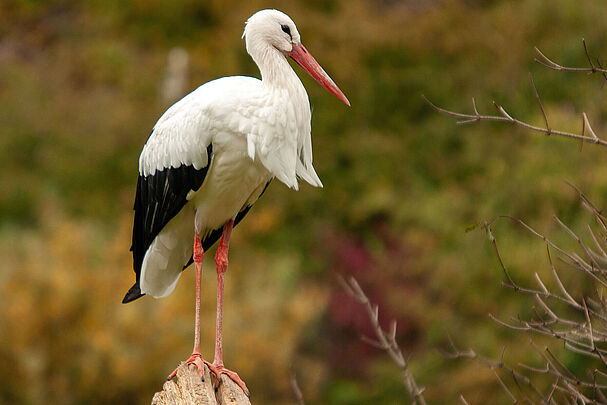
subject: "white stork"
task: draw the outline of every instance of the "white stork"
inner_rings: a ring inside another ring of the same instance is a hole
[[[243,35],[247,51],[259,67],[262,79],[239,76],[221,78],[204,84],[169,108],[156,123],[140,155],[138,181],[134,206],[135,214],[132,241],[133,265],[137,280],[125,296],[122,303],[128,303],[146,294],[156,298],[168,296],[174,289],[182,271],[194,261],[196,270],[195,339],[193,352],[186,362],[197,366],[201,377],[206,363],[218,382],[220,374],[227,374],[248,393],[246,386],[237,374],[224,367],[222,356],[222,317],[224,278],[228,264],[227,253],[232,228],[240,222],[275,177],[292,189],[298,190],[298,177],[317,187],[323,186],[312,165],[311,116],[309,101],[304,87],[286,59],[288,55],[326,89],[347,105],[349,101],[302,44],[295,23],[285,14],[276,10],[262,10],[250,17],[246,23]],[[221,237],[215,257],[217,276],[217,308],[215,356],[212,364],[204,360],[200,352],[201,265],[204,253]]]

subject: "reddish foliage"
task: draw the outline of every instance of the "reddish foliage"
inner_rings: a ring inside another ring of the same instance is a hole
[[[338,274],[345,277],[354,276],[365,290],[372,303],[380,307],[380,322],[383,329],[388,330],[393,319],[398,322],[397,341],[409,347],[417,343],[418,325],[414,315],[407,313],[406,301],[394,297],[406,297],[419,291],[420,280],[407,275],[407,269],[410,259],[407,247],[391,230],[389,225],[384,219],[376,219],[370,228],[375,238],[381,242],[379,254],[373,251],[361,237],[334,230],[328,231],[323,238],[324,253],[329,256],[327,262],[331,264],[331,274]],[[359,338],[363,335],[372,338],[376,336],[366,311],[348,293],[336,283],[330,294],[325,322],[323,327],[328,345],[323,348],[328,357],[329,367],[333,372],[360,375],[375,356],[384,354]]]

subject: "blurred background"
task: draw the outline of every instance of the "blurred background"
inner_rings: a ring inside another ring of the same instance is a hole
[[[398,340],[409,357],[411,370],[431,403],[456,403],[461,392],[472,403],[508,403],[491,371],[474,362],[447,360],[436,349],[445,346],[447,333],[460,345],[497,359],[503,347],[510,363],[537,358],[526,335],[506,330],[488,319],[489,312],[504,320],[530,309],[530,300],[500,287],[503,277],[485,232],[466,228],[500,214],[519,217],[565,246],[575,246],[551,219],[556,213],[577,232],[590,220],[565,180],[575,184],[601,208],[607,196],[605,149],[562,139],[532,135],[508,125],[484,123],[461,127],[423,103],[422,93],[441,106],[467,112],[473,95],[481,112],[493,113],[492,100],[504,105],[512,114],[539,125],[543,122],[527,78],[531,71],[553,128],[580,131],[582,110],[587,112],[598,134],[607,118],[603,77],[550,71],[533,62],[535,45],[558,63],[580,67],[587,63],[580,38],[584,37],[594,57],[607,57],[607,10],[603,1],[543,0],[313,0],[309,1],[97,0],[76,1],[2,0],[0,12],[0,404],[148,404],[170,371],[190,354],[193,336],[194,271],[186,270],[172,296],[158,301],[148,297],[124,306],[120,301],[134,279],[129,248],[139,153],[155,121],[173,101],[210,79],[239,74],[259,76],[240,39],[246,18],[259,9],[273,7],[288,13],[297,24],[304,43],[349,98],[353,107],[345,107],[296,67],[313,104],[314,164],[324,184],[324,190],[303,185],[297,193],[275,181],[233,235],[226,289],[224,356],[227,366],[237,371],[251,388],[254,404],[294,404],[289,375],[293,369],[308,404],[406,403],[407,395],[397,368],[384,353],[360,341],[360,335],[373,333],[365,314],[337,283],[338,275],[355,276],[373,301],[380,305],[382,323],[398,320]],[[534,272],[550,272],[542,243],[508,222],[494,226],[506,264],[520,283],[532,283]],[[214,339],[215,277],[212,260],[205,261],[202,322],[203,354],[211,359]],[[565,352],[564,363],[573,369],[584,367],[583,360]]]

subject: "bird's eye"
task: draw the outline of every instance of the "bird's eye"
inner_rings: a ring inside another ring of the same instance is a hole
[[[285,25],[281,25],[281,27],[282,31],[286,33],[291,37],[291,34],[289,26]]]

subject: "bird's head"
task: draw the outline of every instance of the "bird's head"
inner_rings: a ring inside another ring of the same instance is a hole
[[[251,16],[246,22],[243,37],[245,38],[247,51],[252,55],[254,54],[253,48],[261,46],[269,46],[290,57],[308,73],[313,78],[326,89],[350,107],[349,101],[329,76],[302,44],[300,35],[295,24],[289,16],[277,10],[271,9],[259,11]]]

